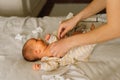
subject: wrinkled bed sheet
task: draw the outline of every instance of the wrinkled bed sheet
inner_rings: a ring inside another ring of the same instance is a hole
[[[37,71],[32,70],[32,65],[35,63],[25,61],[22,57],[21,50],[23,45],[26,40],[32,37],[36,37],[35,38],[39,37],[43,38],[46,33],[51,33],[56,30],[58,29],[59,22],[65,18],[61,17],[48,17],[38,18],[28,17],[24,18],[16,17],[0,17],[0,80],[119,80],[120,78],[120,39],[117,39],[102,43],[97,45],[94,50],[91,56],[90,55],[90,60],[87,62],[78,62],[73,65],[69,65],[64,67],[60,67],[60,68],[56,70],[51,72]],[[97,26],[98,26],[104,23],[102,22],[96,22],[84,21],[86,22],[82,22],[78,25],[85,24],[88,26],[90,26],[92,22],[93,23]]]

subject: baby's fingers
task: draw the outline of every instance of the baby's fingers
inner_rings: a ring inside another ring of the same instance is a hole
[[[33,66],[33,70],[39,70],[40,68],[40,64],[34,64]]]

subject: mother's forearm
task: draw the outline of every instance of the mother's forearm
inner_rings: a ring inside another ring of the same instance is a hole
[[[105,8],[106,6],[106,0],[93,0],[87,7],[78,13],[75,17],[77,21],[79,21],[87,18],[99,12]]]
[[[71,42],[72,47],[86,45],[90,44],[94,44],[106,41],[120,37],[120,32],[117,27],[115,30],[115,26],[111,26],[111,25],[106,24],[102,26],[101,26],[98,28],[94,30],[87,33],[75,35],[71,37],[67,38],[72,41]]]

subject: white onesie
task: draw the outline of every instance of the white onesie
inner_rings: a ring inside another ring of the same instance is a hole
[[[67,52],[67,53],[64,57],[60,58],[54,57],[43,57],[41,60],[41,69],[39,70],[50,71],[57,69],[58,67],[67,65],[75,63],[77,61],[86,61],[87,60],[89,56],[92,52],[96,44],[91,44],[93,45],[88,45],[76,47]],[[57,41],[57,40],[56,36],[52,35],[51,36],[48,42],[50,43],[56,41]]]

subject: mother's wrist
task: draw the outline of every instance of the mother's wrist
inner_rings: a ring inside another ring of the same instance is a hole
[[[82,20],[82,16],[79,14],[78,14],[74,16],[74,21],[75,19],[76,24],[80,22]]]
[[[67,42],[68,42],[70,48],[76,47],[77,45],[76,46],[77,42],[72,36],[71,36],[67,38]]]

